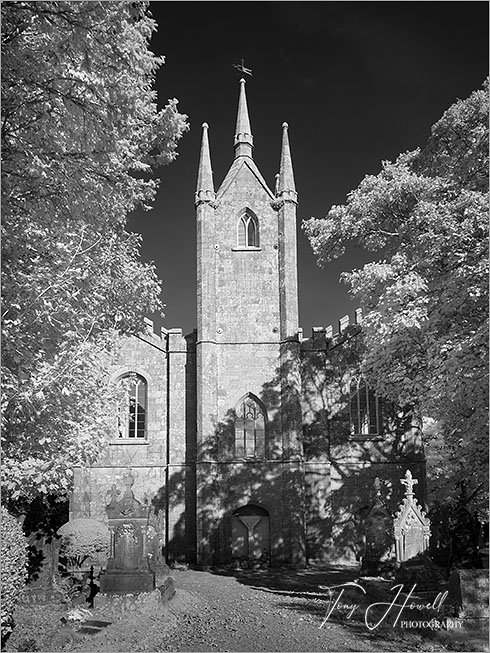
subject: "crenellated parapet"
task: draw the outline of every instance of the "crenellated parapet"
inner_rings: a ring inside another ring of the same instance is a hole
[[[156,327],[152,319],[145,317],[143,319],[144,329],[137,335],[138,339],[149,343],[163,352],[178,351],[183,351],[187,349],[187,343],[192,342],[194,347],[196,338],[195,331],[190,334],[184,334],[182,328],[174,328],[168,329],[162,326],[160,328]]]
[[[147,317],[143,317],[143,323],[144,327],[138,335],[139,339],[149,340],[153,342],[160,343],[164,342],[167,338],[168,330],[163,327],[159,329],[155,325],[154,321]]]
[[[331,325],[318,327],[313,327],[311,338],[301,338],[301,349],[306,351],[309,350],[327,349],[338,344],[348,335],[352,335],[357,331],[353,331],[352,327],[356,327],[359,332],[362,324],[362,309],[355,309],[353,316],[345,315],[339,319],[336,326]],[[346,333],[349,328],[349,334]]]

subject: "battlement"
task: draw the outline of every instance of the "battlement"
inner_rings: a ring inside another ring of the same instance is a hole
[[[180,349],[183,341],[191,342],[195,342],[196,338],[196,330],[195,330],[189,334],[184,334],[181,327],[168,329],[163,326],[158,330],[154,323],[150,318],[144,317],[143,320],[144,324],[144,328],[139,335],[140,339],[143,339],[163,350],[170,346],[172,349],[176,347]]]
[[[301,338],[302,330],[300,330],[300,342],[307,348],[325,348],[328,342],[335,344],[341,339],[343,334],[349,326],[360,326],[362,323],[362,309],[360,308],[355,310],[352,322],[349,315],[345,315],[338,320],[337,328],[336,331],[333,325],[312,328],[312,334],[311,338]]]
[[[144,328],[140,334],[141,337],[145,336],[157,339],[161,341],[166,339],[169,331],[162,326],[159,331],[155,326],[154,322],[151,318],[144,317],[143,320],[144,324]]]

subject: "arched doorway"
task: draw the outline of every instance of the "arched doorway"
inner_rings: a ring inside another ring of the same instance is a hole
[[[232,516],[232,558],[237,559],[246,559],[253,561],[269,562],[270,558],[270,532],[269,515],[266,509],[250,504],[236,510]]]

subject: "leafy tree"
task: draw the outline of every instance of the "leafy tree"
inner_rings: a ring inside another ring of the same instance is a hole
[[[345,205],[332,207],[325,219],[309,219],[303,226],[320,264],[343,255],[348,242],[378,253],[380,260],[343,275],[352,295],[363,308],[363,330],[367,347],[363,363],[364,373],[381,394],[403,405],[416,405],[422,414],[438,422],[437,447],[443,457],[433,475],[443,481],[450,475],[452,489],[465,485],[467,496],[485,498],[488,482],[487,448],[488,310],[487,220],[488,194],[488,80],[481,89],[451,106],[434,126],[425,148],[401,154],[395,162],[384,162],[379,175],[366,177],[348,197]]]
[[[1,510],[0,529],[2,545],[0,555],[0,574],[2,586],[1,627],[2,647],[4,638],[10,633],[13,627],[13,615],[19,596],[27,580],[27,565],[28,561],[27,546],[27,540],[19,522],[2,505]]]
[[[104,370],[120,334],[138,333],[145,313],[160,310],[160,285],[153,266],[139,261],[139,237],[126,231],[127,214],[138,206],[149,208],[158,184],[152,175],[155,168],[173,161],[177,142],[187,128],[186,116],[178,113],[175,99],[159,110],[153,85],[157,69],[164,61],[149,50],[149,41],[156,28],[145,2],[39,2],[2,2],[2,199],[3,305],[2,358],[4,387],[2,404],[4,465],[3,488],[13,500],[68,491],[72,466],[92,461],[111,422],[107,407],[110,395]]]

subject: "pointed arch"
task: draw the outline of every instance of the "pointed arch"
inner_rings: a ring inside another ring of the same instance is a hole
[[[367,383],[363,377],[355,377],[350,381],[349,396],[350,426],[350,431],[352,436],[378,436],[382,434],[381,403],[377,394]]]
[[[232,558],[238,559],[247,562],[253,561],[262,563],[262,566],[267,567],[270,561],[270,524],[269,513],[266,509],[256,504],[250,503],[234,510],[231,519],[231,550]]]
[[[246,208],[239,214],[237,225],[237,246],[240,248],[259,248],[259,224],[257,216],[248,208]]]
[[[266,412],[262,403],[256,396],[251,393],[246,393],[237,403],[235,407],[234,434],[235,456],[241,458],[264,458],[266,455]]]

